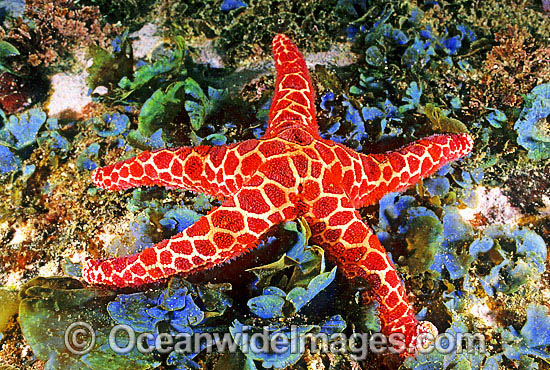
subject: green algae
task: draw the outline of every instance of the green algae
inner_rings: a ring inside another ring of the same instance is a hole
[[[138,120],[138,128],[141,134],[146,136],[150,136],[156,131],[172,121],[180,113],[182,103],[189,116],[191,128],[194,132],[200,130],[205,123],[206,118],[213,113],[214,110],[218,108],[220,101],[224,99],[224,91],[209,87],[208,91],[208,95],[203,91],[197,82],[188,77],[185,81],[179,81],[175,82],[164,89],[158,89],[153,94],[142,106]]]
[[[171,1],[163,8],[165,18],[174,34],[202,36],[209,38],[216,37],[215,46],[223,54],[225,59],[231,63],[241,61],[256,55],[260,52],[267,56],[271,48],[271,40],[276,33],[291,31],[295,40],[302,49],[313,51],[327,51],[337,40],[343,40],[342,25],[353,19],[353,15],[348,13],[347,6],[338,0],[306,1],[290,3],[268,0],[255,0],[247,2],[248,7],[225,12],[220,11],[221,1],[214,1],[204,2],[199,0],[183,1]]]
[[[547,42],[550,37],[550,24],[543,12],[538,9],[535,1],[494,0],[486,1],[458,0],[460,1],[443,1],[441,11],[444,12],[453,8],[458,9],[448,13],[443,21],[447,21],[451,14],[456,17],[455,22],[466,22],[482,32],[486,37],[490,37],[499,31],[511,24],[527,28],[531,34],[537,37],[537,39],[543,42]]]
[[[144,103],[140,113],[138,127],[141,134],[146,136],[150,136],[167,122],[171,121],[175,118],[179,111],[186,83],[182,81],[179,81],[167,87],[166,90],[160,89],[156,90],[150,98]]]
[[[432,104],[427,104],[424,110],[425,114],[430,121],[434,129],[439,132],[456,133],[468,133],[468,130],[464,124],[460,121],[456,119],[450,118],[444,115],[439,107],[437,107]]]
[[[0,310],[0,333],[3,333],[8,327],[11,318],[17,314],[19,310],[19,300],[17,292],[10,289],[4,288],[0,288],[0,302],[2,302],[2,310]]]
[[[176,48],[170,56],[161,56],[152,63],[147,63],[136,70],[131,77],[126,76],[122,77],[118,83],[118,87],[126,91],[120,99],[124,99],[133,94],[140,95],[139,92],[143,89],[149,89],[159,83],[157,80],[161,79],[168,74],[176,76],[185,76],[187,72],[184,67],[184,63],[185,45],[182,37],[174,37]]]
[[[78,280],[71,278],[34,278],[23,286],[19,294],[21,301],[19,311],[19,320],[22,332],[37,358],[45,362],[46,368],[57,369],[91,369],[120,368],[149,369],[160,365],[151,355],[144,355],[136,351],[130,355],[119,355],[108,348],[109,329],[114,325],[105,308],[107,302],[115,297],[113,292],[99,289],[87,288]],[[86,323],[94,332],[93,337],[90,331],[86,331],[78,337],[74,337],[70,330],[72,324],[75,330],[79,328],[87,330]],[[88,346],[92,346],[91,352],[83,354],[74,354],[70,349],[82,351]],[[75,343],[67,345],[67,337]]]
[[[518,144],[527,149],[529,158],[539,161],[550,158],[550,119],[548,118],[550,115],[550,84],[542,84],[534,88],[525,98],[525,105],[522,110],[518,119],[514,125],[514,129],[518,132]]]
[[[102,14],[109,22],[113,23],[122,22],[125,26],[129,26],[133,30],[137,29],[142,24],[150,19],[147,15],[155,3],[148,0],[79,0],[75,2],[85,5],[98,6]]]
[[[113,53],[98,46],[91,46],[89,52],[93,60],[93,64],[86,70],[89,74],[86,80],[89,86],[93,90],[99,86],[109,87],[116,84],[124,77],[131,76],[133,69],[133,54],[131,45],[128,39],[128,33],[126,32],[119,41],[119,43]]]
[[[6,41],[2,40],[0,43],[0,72],[7,72],[14,73],[9,66],[9,61],[10,57],[19,55],[20,54],[16,47]]]
[[[408,273],[414,276],[426,271],[430,268],[434,261],[434,257],[438,249],[442,238],[443,226],[441,222],[436,218],[429,216],[421,216],[413,219],[409,226],[405,239],[407,244],[407,250],[411,253],[407,258]]]

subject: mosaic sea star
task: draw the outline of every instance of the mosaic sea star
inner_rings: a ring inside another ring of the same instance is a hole
[[[226,199],[222,205],[179,234],[133,256],[87,261],[82,271],[83,278],[90,283],[123,287],[148,283],[179,273],[187,274],[219,265],[256,247],[261,237],[278,224],[302,216],[311,227],[313,242],[322,247],[348,279],[361,278],[367,281],[370,288],[369,298],[378,301],[383,334],[399,333],[404,335],[406,345],[414,344],[420,333],[437,331],[430,322],[418,322],[407,300],[404,287],[379,240],[362,220],[356,209],[376,203],[386,193],[404,189],[433,173],[444,164],[462,157],[471,151],[474,140],[467,134],[435,135],[415,142],[396,151],[383,154],[360,154],[340,144],[320,138],[316,121],[313,86],[303,57],[287,36],[280,34],[273,39],[273,52],[277,71],[276,88],[269,115],[269,121],[265,135],[261,139],[221,146],[202,146],[144,152],[133,158],[96,170],[93,175],[94,184],[104,189],[119,190],[139,186],[159,185],[201,192]]]

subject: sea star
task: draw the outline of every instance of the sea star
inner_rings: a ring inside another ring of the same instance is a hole
[[[376,203],[386,193],[405,189],[450,161],[458,159],[471,151],[474,140],[467,134],[436,135],[422,139],[393,152],[367,155],[358,153],[340,144],[320,138],[316,121],[313,86],[303,57],[287,36],[280,34],[273,39],[273,52],[277,71],[276,88],[269,115],[269,121],[265,135],[261,139],[221,146],[184,147],[142,153],[136,157],[96,170],[92,177],[97,186],[111,190],[119,190],[139,186],[159,185],[201,192],[226,199],[222,205],[179,234],[133,256],[87,261],[82,271],[83,278],[90,283],[123,287],[148,283],[179,273],[188,274],[221,264],[256,247],[261,237],[278,224],[302,216],[310,226],[314,243],[322,246],[346,277],[364,279],[370,288],[369,297],[378,301],[383,334],[398,333],[404,335],[406,345],[414,344],[420,333],[437,331],[430,322],[418,322],[407,300],[403,284],[379,241],[355,209]]]

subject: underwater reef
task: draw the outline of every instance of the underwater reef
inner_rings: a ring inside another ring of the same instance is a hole
[[[111,1],[93,0],[0,0],[0,303],[0,369],[416,369],[550,369],[550,7],[547,1],[480,0],[436,1],[329,0],[293,2],[269,0]],[[188,146],[231,144],[264,136],[275,83],[275,69],[271,57],[271,41],[278,32],[288,34],[303,53],[315,88],[315,107],[321,136],[365,154],[395,150],[423,137],[441,133],[468,133],[474,138],[473,152],[400,193],[390,193],[359,212],[388,252],[405,287],[418,320],[431,321],[443,335],[437,344],[450,351],[435,351],[408,356],[373,350],[363,341],[362,352],[343,339],[381,331],[378,303],[361,303],[370,281],[349,282],[323,249],[312,240],[310,226],[301,218],[276,226],[255,250],[220,266],[186,276],[177,276],[141,287],[120,288],[86,284],[80,272],[86,260],[133,255],[185,230],[221,204],[219,199],[199,193],[155,186],[112,192],[94,186],[91,171],[150,150]],[[270,340],[290,335],[309,345],[292,350],[250,351],[266,328]],[[458,351],[450,339],[470,332],[484,335],[466,350]],[[214,337],[213,341],[187,340],[182,351],[165,341],[178,335]],[[113,351],[113,344],[130,350]],[[122,328],[112,337],[113,327]]]

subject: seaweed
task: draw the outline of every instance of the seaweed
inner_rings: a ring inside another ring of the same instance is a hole
[[[83,169],[90,171],[98,167],[97,163],[90,158],[94,158],[97,159],[98,157],[100,146],[98,143],[92,143],[83,151],[81,153],[77,159],[76,164],[78,168]]]
[[[214,46],[228,63],[233,63],[248,58],[252,55],[267,54],[271,47],[271,40],[274,33],[293,30],[296,39],[303,44],[299,45],[302,49],[314,51],[328,50],[335,41],[344,39],[343,21],[349,21],[353,18],[337,0],[309,1],[290,4],[271,0],[243,2],[237,1],[220,1],[206,2],[193,0],[184,2],[176,1],[166,2],[161,9],[163,18],[174,34],[180,35],[205,36],[209,38],[215,38]],[[324,19],[321,24],[317,19]],[[246,7],[241,6],[246,3]]]
[[[29,70],[27,63],[34,67],[41,66],[50,67],[62,65],[64,57],[68,56],[76,47],[84,45],[88,46],[93,45],[106,46],[102,43],[118,29],[108,24],[102,25],[100,21],[100,15],[97,7],[80,6],[69,0],[57,0],[53,2],[41,0],[27,1],[22,15],[19,9],[20,3],[15,2],[15,9],[9,13],[15,18],[10,21],[7,29],[0,28],[0,36],[15,46],[20,52],[17,69]]]
[[[461,35],[450,36],[447,27],[441,32],[441,36],[437,36],[421,9],[408,4],[400,6],[390,2],[373,22],[370,27],[365,24],[359,29],[363,30],[355,36],[355,42],[365,50],[365,60],[375,71],[391,63],[398,62],[398,66],[402,66],[416,74],[429,67],[437,61],[442,61],[451,66],[455,65],[452,58],[466,51],[477,38],[474,32],[465,25],[456,25],[456,29]],[[397,59],[400,54],[400,60]]]
[[[199,219],[202,215],[186,207],[182,204],[164,204],[155,199],[150,199],[150,190],[135,189],[132,193],[132,197],[128,201],[126,205],[127,210],[135,214],[134,219],[130,223],[128,229],[114,237],[106,247],[109,254],[114,256],[134,254],[152,246],[158,239],[172,236],[181,232]]]
[[[48,118],[45,112],[38,108],[34,108],[18,115],[12,115],[8,117],[2,114],[3,126],[0,130],[0,164],[1,162],[0,171],[3,174],[16,171],[20,169],[23,161],[29,158],[37,144],[48,147],[59,153],[66,153],[69,148],[69,141],[59,133],[60,127],[57,120],[53,118]],[[39,135],[40,130],[45,126],[46,130]]]
[[[53,152],[56,152],[62,154],[67,154],[71,146],[69,140],[60,134],[62,128],[59,124],[57,119],[50,118],[46,122],[45,129],[37,139],[37,143],[41,146],[48,148]],[[72,125],[72,123],[69,123],[63,127],[68,127]]]
[[[323,98],[325,100],[321,107],[324,110],[330,111],[333,123],[325,131],[321,133],[322,137],[328,139],[341,143],[358,150],[362,150],[365,142],[372,142],[399,135],[403,130],[394,123],[401,121],[403,116],[395,105],[388,99],[373,106],[367,105],[363,106],[353,97],[343,94],[336,99],[334,93],[328,91],[325,95],[331,98],[330,100]],[[360,93],[357,87],[356,93]],[[327,105],[328,101],[332,102]]]
[[[269,368],[280,369],[295,365],[303,355],[304,346],[302,344],[309,334],[324,334],[328,337],[334,337],[335,334],[343,332],[346,327],[346,323],[340,315],[336,315],[316,325],[295,325],[291,328],[283,324],[273,324],[262,329],[268,333],[268,340],[262,340],[263,343],[255,342],[254,338],[254,334],[259,332],[258,328],[247,326],[236,320],[230,328],[230,332],[242,352],[246,355],[245,366],[244,368],[250,370],[257,370],[258,368],[254,361],[261,363],[261,369]]]
[[[171,230],[174,230],[178,233],[182,232],[183,230],[191,225],[198,220],[202,216],[196,212],[185,208],[174,208],[164,213],[163,218],[158,222],[163,226]]]
[[[0,43],[0,73],[4,72],[8,72],[13,73],[13,71],[8,66],[8,61],[10,57],[16,56],[20,54],[16,47],[6,41],[2,40]]]
[[[363,141],[383,143],[399,136],[412,137],[422,136],[429,132],[430,126],[424,124],[423,115],[429,118],[432,129],[441,132],[467,132],[466,126],[454,117],[461,115],[464,109],[461,98],[462,87],[443,90],[440,85],[429,82],[447,78],[448,74],[462,76],[471,50],[479,40],[472,29],[464,25],[438,31],[432,26],[430,18],[420,9],[411,5],[399,5],[391,1],[381,11],[376,6],[365,11],[360,22],[354,23],[358,28],[354,38],[354,47],[364,58],[364,63],[359,63],[358,77],[349,88],[350,95],[344,94],[337,96],[332,89],[330,106],[332,121],[337,121],[327,133],[334,139],[361,150]]]
[[[415,370],[456,369],[468,369],[489,370],[493,366],[495,362],[500,362],[500,358],[491,356],[486,356],[486,351],[485,342],[478,338],[473,338],[471,343],[466,350],[458,350],[462,347],[462,343],[458,343],[459,338],[464,338],[460,335],[468,335],[470,331],[467,324],[458,317],[454,317],[452,324],[445,332],[438,344],[440,350],[435,350],[423,352],[414,357],[407,358],[401,368]]]
[[[223,131],[215,130],[205,124],[207,119],[220,109],[220,105],[227,99],[227,92],[208,86],[204,88],[191,77],[187,77],[186,58],[186,50],[182,37],[173,37],[174,51],[165,50],[170,55],[162,55],[149,63],[142,62],[137,70],[132,73],[131,66],[132,53],[126,32],[118,39],[113,42],[113,53],[98,48],[94,64],[90,69],[89,85],[93,88],[101,84],[106,84],[112,88],[106,94],[92,93],[94,100],[116,105],[124,104],[127,111],[140,107],[137,122],[138,130],[131,130],[127,138],[130,145],[143,149],[160,148],[175,143],[180,143],[181,131],[190,131],[188,135],[194,145],[205,144],[222,144],[227,142]],[[103,71],[106,67],[110,71],[106,76]],[[207,131],[219,131],[212,133]]]
[[[106,290],[85,288],[83,284],[74,278],[37,278],[24,285],[19,294],[21,301],[19,309],[19,318],[22,332],[37,358],[45,362],[45,369],[63,368],[68,369],[103,369],[111,367],[129,367],[137,369],[151,369],[161,364],[150,354],[143,354],[134,349],[131,353],[121,354],[114,353],[109,346],[109,330],[114,326],[105,309],[106,303],[114,297],[114,293]]]
[[[521,112],[519,117],[514,126],[518,134],[517,143],[527,149],[529,158],[539,161],[550,158],[550,122],[548,116],[550,116],[550,84],[541,84],[532,89],[530,93],[525,98],[525,105]]]
[[[209,87],[207,96],[195,80],[188,78],[184,81],[178,81],[168,86],[165,90],[161,89],[156,90],[153,94],[143,105],[140,112],[138,128],[142,135],[149,136],[158,129],[170,122],[180,113],[182,102],[189,117],[192,131],[197,131],[201,129],[205,122],[206,117],[211,114],[216,107],[216,102],[223,99],[223,92]]]
[[[536,6],[536,2],[527,1],[519,2],[512,0],[484,1],[474,0],[460,0],[458,1],[439,1],[440,7],[434,7],[434,18],[440,18],[444,22],[450,22],[465,23],[476,29],[476,31],[484,37],[491,38],[497,33],[504,31],[510,26],[516,26],[520,28],[524,28],[539,41],[547,40],[550,33],[550,26],[546,20],[545,15],[540,8]],[[544,0],[542,4],[544,7]]]
[[[18,313],[19,305],[19,300],[17,292],[11,289],[7,289],[2,287],[0,290],[0,298],[3,304],[3,308],[0,314],[0,341],[2,338],[3,334],[9,326],[9,323],[12,317]]]
[[[457,368],[485,370],[496,370],[503,367],[512,368],[539,369],[535,359],[548,360],[550,355],[547,349],[550,342],[549,332],[550,318],[547,307],[531,303],[527,308],[527,317],[519,333],[513,326],[495,328],[495,332],[498,336],[498,340],[490,335],[478,333],[471,336],[473,328],[463,316],[466,301],[476,299],[469,295],[450,294],[445,305],[451,309],[452,315],[452,323],[445,333],[447,334],[439,344],[442,350],[436,350],[406,359],[402,367],[404,369],[424,370],[437,369],[453,369]],[[465,333],[462,337],[457,336],[458,333]],[[457,338],[461,338],[460,344]]]
[[[322,276],[325,284],[328,285],[334,278],[334,270],[325,274],[325,267],[324,254],[323,250],[318,247],[308,247],[307,243],[311,233],[307,225],[303,220],[297,223],[291,222],[285,224],[285,229],[297,233],[298,238],[295,244],[282,256],[276,261],[267,265],[255,267],[249,270],[257,276],[257,280],[255,283],[256,288],[266,290],[271,294],[276,294],[285,291],[289,293],[296,288],[300,287],[304,288],[309,286],[315,278]],[[290,279],[282,278],[277,286],[269,286],[274,275],[289,268],[291,271],[291,275]],[[323,288],[308,293],[308,298],[305,303],[313,298],[316,293]],[[287,315],[294,315],[297,310],[295,304],[293,309],[287,311]],[[306,292],[303,290],[296,290],[292,295],[298,292]],[[288,303],[293,303],[290,299]],[[300,304],[300,309],[303,305],[304,304]]]
[[[0,0],[0,23],[4,22],[6,18],[15,18],[19,17],[23,15],[25,11],[25,0]]]
[[[91,120],[95,130],[98,136],[105,137],[116,136],[120,135],[126,131],[129,127],[130,122],[128,117],[126,115],[116,112],[112,114],[104,114],[101,119],[92,118]]]
[[[515,26],[509,26],[504,30],[495,34],[496,44],[487,55],[480,72],[476,78],[469,81],[471,96],[469,105],[471,109],[478,109],[486,107],[504,110],[511,108],[519,108],[523,102],[523,96],[537,85],[546,82],[550,69],[546,61],[550,58],[550,47],[538,47],[533,38],[525,29]]]
[[[512,230],[504,226],[492,225],[483,231],[482,235],[469,246],[469,254],[481,262],[477,265],[477,273],[486,295],[493,297],[496,291],[508,294],[514,293],[531,279],[537,279],[545,270],[545,263],[547,254],[546,247],[543,239],[533,231],[526,229],[519,229]]]
[[[224,12],[228,12],[234,10],[244,8],[248,5],[247,4],[239,0],[224,0],[220,7],[220,10]]]
[[[524,356],[532,356],[548,360],[550,356],[548,349],[550,345],[550,316],[548,311],[548,307],[534,304],[530,304],[527,308],[527,320],[519,333],[512,327],[502,329],[501,334],[505,343],[503,346],[505,356],[510,359],[518,362],[523,360]]]
[[[416,81],[413,81],[407,89],[406,92],[406,96],[402,100],[408,103],[399,107],[399,113],[403,113],[410,110],[416,109],[420,107],[420,99],[422,95],[422,86],[419,87]]]
[[[150,351],[138,351],[134,346],[127,351],[131,338],[120,333],[132,330],[134,338],[141,333],[151,333],[154,337],[149,339],[149,344],[140,342],[141,348],[147,348],[162,333],[191,333],[209,329],[201,324],[223,314],[226,309],[231,306],[231,301],[225,293],[232,288],[227,284],[207,284],[194,287],[185,281],[177,278],[172,279],[164,290],[158,290],[150,292],[117,295],[110,291],[86,288],[77,280],[70,278],[38,278],[26,284],[19,293],[21,301],[19,312],[23,334],[38,358],[46,361],[46,368],[87,369],[98,369],[110,367],[146,369],[156,367],[161,364],[156,355]],[[180,366],[194,364],[191,359],[196,353],[186,354],[171,352],[166,359],[167,363]],[[119,329],[114,338],[109,337],[118,324]],[[195,302],[200,302],[202,310]],[[197,348],[193,344],[190,349]]]
[[[89,74],[86,80],[89,87],[93,90],[100,86],[110,87],[117,84],[122,78],[131,75],[133,70],[133,56],[132,47],[128,37],[128,30],[121,36],[114,39],[112,47],[114,52],[112,53],[101,47],[96,45],[90,47],[90,54],[93,60],[92,65],[86,70]]]
[[[166,363],[179,368],[200,368],[194,359],[199,353],[217,343],[195,343],[192,333],[209,333],[227,329],[252,364],[255,360],[263,362],[264,367],[280,368],[296,363],[304,352],[294,352],[289,345],[276,353],[255,353],[245,350],[252,345],[247,336],[236,334],[248,330],[236,319],[231,326],[219,326],[219,318],[224,316],[232,305],[232,301],[228,294],[231,289],[231,284],[192,284],[178,277],[173,277],[165,288],[127,294],[119,294],[109,291],[84,287],[79,281],[69,278],[36,279],[30,282],[20,292],[22,300],[20,314],[23,333],[38,357],[48,361],[47,367],[58,366],[65,368],[87,368],[96,369],[107,364],[126,367],[147,368],[158,366],[158,351],[147,351],[141,354],[135,350],[126,351],[131,339],[118,331],[113,345],[111,338],[107,339],[108,331],[124,324],[124,331],[132,330],[134,336],[143,333],[148,333],[141,346],[145,348],[154,344],[162,334],[179,335],[180,343],[178,350],[164,353]],[[322,251],[306,246],[309,232],[303,228],[299,233],[296,223],[289,223],[286,228],[297,233],[299,239],[282,258],[270,266],[280,265],[284,261],[290,262],[280,269],[263,266],[254,269],[255,273],[272,282],[277,278],[273,275],[289,267],[292,272],[291,278],[285,283],[278,281],[289,291],[286,296],[288,305],[294,307],[285,312],[291,316],[311,300],[334,279],[335,269],[330,272],[324,272],[324,261]],[[296,332],[296,340],[304,341],[307,333],[324,333],[329,336],[343,331],[347,325],[339,314],[315,324],[296,325],[291,328],[281,323],[272,323],[269,327],[271,334]],[[84,322],[94,327],[94,337],[81,338],[80,344],[87,349],[86,353],[75,353],[63,346],[64,330],[73,322]],[[175,218],[190,225],[197,218],[189,211],[185,212],[177,211],[166,211],[164,220]],[[252,313],[263,315],[255,306],[264,305],[264,309],[269,309],[262,300],[266,295],[249,299],[248,305]],[[51,331],[54,335],[53,339],[44,341],[46,333]],[[61,314],[65,319],[55,322],[51,320]],[[282,290],[275,287],[264,288],[264,293],[271,290]],[[270,278],[265,275],[265,270],[270,270]],[[255,331],[258,327],[252,325],[250,330]],[[119,357],[115,358],[114,349]]]
[[[257,369],[254,361],[260,362],[264,368],[282,368],[293,365],[302,357],[304,349],[303,342],[308,334],[314,334],[324,333],[330,338],[335,339],[330,335],[342,332],[347,325],[340,314],[333,316],[318,324],[298,325],[289,326],[283,322],[275,322],[271,319],[292,318],[306,305],[312,302],[319,293],[332,283],[335,277],[336,267],[325,273],[324,253],[320,247],[306,245],[311,234],[307,224],[300,220],[296,223],[292,222],[284,224],[286,229],[297,233],[298,238],[295,244],[282,256],[277,260],[267,265],[255,267],[249,270],[255,274],[257,278],[254,284],[256,288],[261,290],[261,295],[249,299],[247,305],[253,314],[269,322],[268,326],[261,327],[255,323],[251,325],[245,325],[236,319],[230,329],[230,332],[244,354],[250,369]],[[280,346],[266,350],[248,350],[252,348],[261,348],[254,341],[254,332],[263,332],[269,333],[269,342],[275,343],[278,336],[282,335],[291,338],[291,342],[283,343],[276,342]],[[301,348],[297,352],[294,348]],[[301,347],[296,343],[302,343]]]
[[[75,3],[83,5],[86,7],[91,7],[99,9],[103,17],[109,22],[113,24],[120,22],[130,27],[132,30],[137,28],[149,19],[146,15],[149,10],[153,7],[151,1],[139,0],[75,0]]]
[[[10,147],[16,150],[20,150],[35,143],[37,135],[41,127],[46,121],[47,117],[46,113],[39,109],[33,109],[19,115],[10,116],[2,129],[0,135],[3,145]]]
[[[107,309],[112,319],[118,324],[127,325],[139,333],[152,333],[153,337],[147,339],[153,344],[160,333],[185,334],[192,338],[190,334],[204,332],[210,330],[206,325],[210,319],[223,314],[227,307],[231,307],[231,300],[223,293],[232,288],[228,284],[209,284],[196,288],[187,282],[178,278],[172,278],[165,290],[142,293],[135,293],[127,295],[118,295],[116,299],[108,304]],[[190,353],[172,351],[168,354],[167,363],[179,367],[187,366],[199,368],[192,360],[199,352],[191,350]],[[186,349],[196,349],[198,345],[192,344]],[[195,301],[200,302],[202,307],[209,307],[201,309]]]
[[[474,228],[462,219],[458,207],[460,203],[474,205],[475,199],[473,189],[475,184],[481,182],[484,173],[478,168],[471,171],[458,171],[449,166],[445,166],[438,171],[435,176],[425,180],[423,184],[416,189],[419,196],[427,198],[423,202],[412,196],[395,193],[386,194],[380,201],[379,222],[375,228],[377,236],[383,245],[390,251],[398,251],[400,256],[396,261],[407,267],[408,274],[415,276],[427,271],[431,271],[441,276],[446,272],[451,280],[459,279],[466,275],[474,259],[467,251],[467,247],[474,238]],[[455,184],[451,185],[449,177],[453,179]]]
[[[21,166],[21,160],[17,157],[15,155],[9,148],[3,145],[0,145],[0,173],[5,174],[9,172],[17,171]]]
[[[505,123],[507,120],[505,113],[497,109],[487,108],[491,111],[489,113],[485,118],[493,128],[501,128],[503,123]]]
[[[156,80],[166,79],[169,74],[184,76],[186,75],[186,71],[183,67],[183,57],[184,53],[183,49],[183,45],[179,44],[174,52],[169,56],[162,56],[157,60],[152,63],[146,63],[137,69],[133,74],[131,79],[127,76],[122,77],[118,83],[118,87],[126,91],[125,92],[122,97],[126,98],[137,92],[145,88],[151,89],[150,88],[155,85]]]
[[[162,137],[163,135],[163,130],[164,129],[160,128],[148,137],[143,135],[137,130],[131,130],[128,134],[127,139],[129,144],[134,147],[143,150],[150,150],[161,149],[167,147],[167,144]]]
[[[392,193],[383,197],[380,202],[379,221],[377,228],[377,236],[383,245],[390,247],[400,240],[405,240],[408,255],[405,264],[408,268],[408,273],[414,276],[426,271],[430,268],[434,262],[435,255],[444,239],[443,230],[443,224],[434,212],[424,207],[412,207],[415,198],[407,196],[400,196],[396,193]]]

